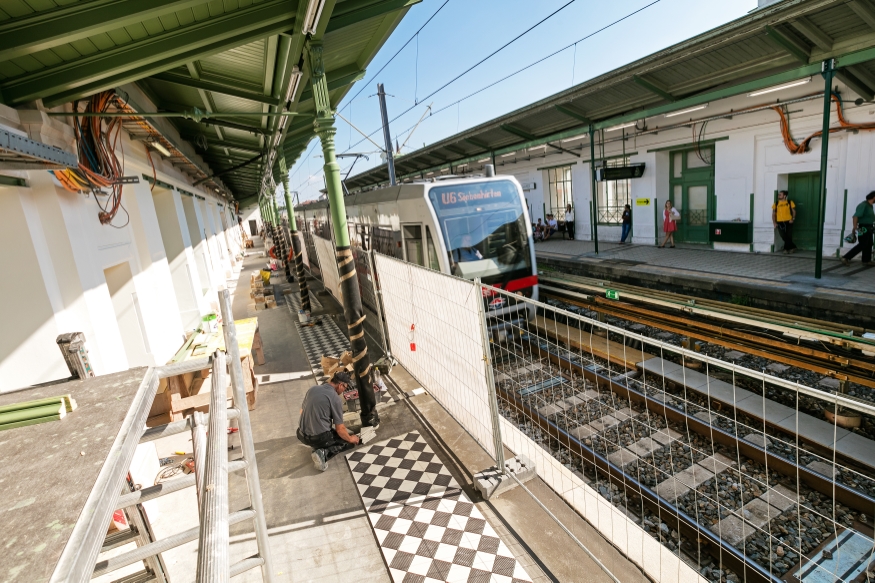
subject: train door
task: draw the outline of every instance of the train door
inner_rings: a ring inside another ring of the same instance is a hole
[[[426,266],[423,239],[423,228],[421,224],[402,224],[402,231],[404,255],[404,259],[409,262],[422,266]]]

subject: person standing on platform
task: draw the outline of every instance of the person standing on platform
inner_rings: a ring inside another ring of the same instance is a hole
[[[665,235],[663,242],[659,247],[664,248],[667,242],[671,241],[670,248],[674,248],[675,244],[673,236],[677,228],[677,221],[680,220],[680,213],[674,208],[672,203],[670,200],[666,200],[663,213],[663,228]]]
[[[632,216],[630,204],[626,204],[623,211],[622,216],[622,230],[620,243],[625,244],[627,238],[630,233],[631,229],[631,224]]]
[[[875,190],[866,195],[865,200],[858,204],[852,218],[853,222],[853,232],[857,237],[857,244],[842,257],[842,262],[846,265],[850,265],[850,260],[854,258],[858,253],[862,252],[862,261],[865,266],[875,266],[875,262],[872,261],[873,243],[873,235],[875,235],[875,209],[872,208],[875,203]]]
[[[773,213],[772,214],[773,225],[778,231],[784,243],[783,253],[787,254],[796,252],[797,248],[792,239],[793,227],[796,215],[795,203],[788,198],[788,191],[782,189],[778,194],[778,202],[772,206]]]
[[[568,236],[570,240],[574,240],[575,227],[574,220],[574,213],[572,209],[572,205],[568,204],[565,211],[565,232]]]
[[[340,395],[354,385],[350,373],[344,370],[332,372],[325,371],[331,377],[325,384],[317,385],[310,388],[304,397],[299,424],[296,434],[299,440],[313,449],[311,456],[317,468],[321,471],[327,470],[327,461],[341,452],[354,448],[359,442],[359,437],[349,433],[343,422],[343,405]]]

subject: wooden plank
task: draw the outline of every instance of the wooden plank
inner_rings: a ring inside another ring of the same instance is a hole
[[[531,323],[538,331],[563,342],[574,348],[610,361],[615,364],[623,366],[631,370],[636,368],[636,364],[656,357],[640,349],[629,347],[622,344],[582,330],[543,317],[538,315]]]

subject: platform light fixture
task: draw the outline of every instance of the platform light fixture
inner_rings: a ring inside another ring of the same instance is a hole
[[[634,122],[630,122],[606,128],[605,128],[604,132],[609,132],[636,126],[636,122],[632,121]]]
[[[171,157],[171,152],[159,141],[155,140],[155,141],[148,142],[150,146],[166,157]]]
[[[806,84],[810,82],[812,78],[808,77],[806,78],[783,84],[771,87],[750,93],[747,97],[755,97],[774,92]]]
[[[487,158],[489,157],[485,158],[484,158],[477,161],[477,163],[483,163],[490,162],[491,160],[491,158]]]
[[[664,117],[667,118],[673,117],[702,110],[708,107],[709,104],[706,103],[701,105],[665,114]]]
[[[324,7],[325,0],[310,0],[304,20],[303,33],[311,35],[315,33],[317,25]]]
[[[561,140],[562,143],[564,143],[576,141],[584,139],[588,137],[588,134],[581,134],[576,136],[575,136]]]
[[[512,152],[508,153],[501,155],[501,158],[504,158],[517,155],[516,154],[516,152]]]

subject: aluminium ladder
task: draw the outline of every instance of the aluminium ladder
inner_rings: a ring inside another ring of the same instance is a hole
[[[198,539],[197,583],[226,583],[232,577],[260,566],[263,582],[272,583],[273,570],[264,508],[256,463],[255,449],[247,405],[239,350],[228,290],[219,290],[226,353],[217,350],[212,356],[148,369],[91,493],[52,575],[50,582],[87,582],[92,578],[140,562],[145,562],[145,570],[119,580],[128,582],[166,581],[160,553]],[[195,473],[120,495],[137,444],[187,431],[192,433]],[[207,369],[212,368],[212,388],[209,414],[196,413],[187,419],[144,430],[147,417],[161,378]],[[199,507],[199,525],[163,539],[155,540],[148,523],[142,521],[142,503],[195,485]],[[106,527],[113,512],[120,509],[139,520],[131,520],[139,535],[130,539],[138,542],[138,548],[98,562],[97,556],[109,541],[105,540]],[[229,526],[253,519],[258,553],[231,565]],[[250,499],[250,508],[229,513],[228,472],[245,471]],[[238,424],[243,457],[233,461],[228,460],[228,421]],[[226,376],[229,370],[233,407],[227,409]]]

